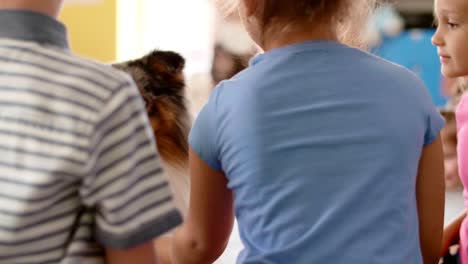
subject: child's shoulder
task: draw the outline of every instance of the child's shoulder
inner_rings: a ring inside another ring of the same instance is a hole
[[[361,51],[364,55],[363,57],[369,62],[371,63],[371,67],[384,70],[386,74],[396,74],[409,77],[410,78],[418,78],[417,75],[408,69],[394,62],[388,60],[368,51]]]
[[[126,83],[131,79],[129,75],[115,68],[111,65],[100,62],[91,58],[82,57],[74,54],[69,54],[71,61],[72,59],[77,67],[83,67],[88,69],[97,73],[101,74],[101,77],[107,79],[111,82],[112,81],[119,83]]]

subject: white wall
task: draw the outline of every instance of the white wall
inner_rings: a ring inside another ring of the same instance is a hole
[[[187,60],[186,75],[208,72],[211,66],[213,36],[214,28],[214,11],[212,5],[206,0],[118,0],[118,6],[117,37],[118,41],[117,50],[117,60],[120,61],[138,57],[155,48],[176,51],[182,54]]]

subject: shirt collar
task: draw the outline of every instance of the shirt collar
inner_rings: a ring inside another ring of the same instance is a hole
[[[32,11],[20,10],[0,10],[0,38],[4,38],[35,42],[42,44],[57,46],[65,49],[69,49],[69,45],[66,27],[61,23],[55,19],[46,15]]]

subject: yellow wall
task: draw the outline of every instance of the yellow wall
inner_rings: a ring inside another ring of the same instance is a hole
[[[60,19],[67,26],[72,49],[75,53],[105,62],[110,62],[115,61],[116,57],[117,25],[117,0],[106,0],[84,1],[75,0],[64,5]]]

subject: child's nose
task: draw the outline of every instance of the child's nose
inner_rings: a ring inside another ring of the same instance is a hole
[[[443,40],[440,35],[440,31],[438,30],[437,30],[431,39],[432,44],[436,46],[441,46],[443,44]]]

